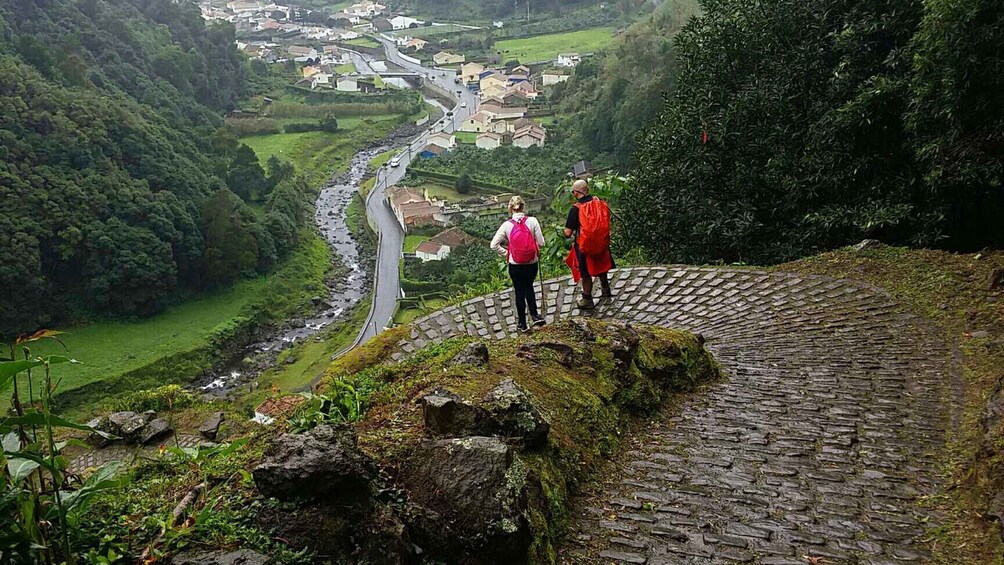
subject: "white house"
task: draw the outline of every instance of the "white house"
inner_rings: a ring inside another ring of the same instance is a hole
[[[372,17],[382,13],[388,8],[384,5],[370,1],[365,1],[353,5],[346,9],[345,12],[351,14],[361,17]]]
[[[544,72],[542,75],[542,86],[549,86],[564,82],[570,79],[570,75],[555,73],[557,72]]]
[[[314,60],[319,58],[319,54],[315,48],[308,46],[293,45],[288,48],[289,56],[298,62],[305,62],[309,60]]]
[[[353,31],[346,31],[338,34],[339,39],[345,41],[356,39],[362,37],[360,33]]]
[[[525,126],[513,133],[513,146],[523,148],[527,148],[532,146],[536,146],[540,147],[544,146],[546,138],[546,130],[535,124]]]
[[[556,65],[560,67],[575,67],[581,60],[580,54],[574,53],[567,53],[565,54],[559,54],[556,60]]]
[[[335,75],[328,73],[320,72],[315,74],[311,78],[311,89],[316,89],[322,87],[330,88],[331,80]]]
[[[440,261],[446,259],[450,253],[450,247],[428,241],[423,241],[418,247],[415,254],[417,258],[424,262],[431,261]]]
[[[356,77],[342,76],[337,78],[336,85],[336,90],[344,92],[358,92],[359,90],[358,81]]]
[[[369,63],[369,65],[375,73],[384,73],[388,71],[386,61],[373,61]]]
[[[476,139],[476,146],[481,149],[491,150],[499,148],[502,144],[502,135],[492,132],[486,132],[478,135]]]
[[[455,135],[445,132],[440,131],[430,135],[428,139],[428,144],[433,144],[446,149],[451,149],[456,147],[458,142],[457,141]]]
[[[415,27],[421,26],[424,22],[415,18],[399,15],[388,19],[394,30],[410,29],[414,23]]]
[[[356,25],[360,24],[362,20],[358,15],[345,12],[339,12],[332,15],[330,19],[339,20],[348,20],[351,24]]]

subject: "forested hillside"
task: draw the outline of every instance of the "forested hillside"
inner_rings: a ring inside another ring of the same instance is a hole
[[[5,0],[0,3],[0,200],[3,206],[0,228],[6,242],[0,246],[0,333],[9,335],[97,310],[121,314],[151,314],[182,291],[227,282],[237,275],[232,268],[213,264],[221,259],[208,240],[219,226],[211,226],[212,212],[202,210],[210,195],[230,184],[238,192],[254,189],[260,199],[268,185],[256,159],[242,161],[235,139],[213,139],[224,114],[244,93],[246,60],[235,50],[232,26],[206,27],[195,3],[152,0]],[[275,258],[276,242],[252,214],[239,213],[241,228],[255,240],[259,256],[222,259],[243,269],[266,268]],[[216,203],[229,202],[238,209],[245,203],[222,197]]]
[[[658,112],[665,95],[673,89],[678,72],[673,49],[673,37],[699,10],[698,0],[666,0],[650,15],[633,25],[616,39],[606,52],[584,60],[576,69],[570,80],[556,86],[554,96],[560,112],[572,116],[567,125],[576,139],[592,151],[611,153],[617,162],[625,164],[630,161],[635,138],[644,125]]]
[[[806,255],[869,237],[892,243],[970,250],[1004,245],[1004,191],[1004,3],[995,0],[851,2],[838,0],[702,0],[702,15],[689,23],[676,39],[675,60],[679,68],[678,87],[638,142],[636,187],[622,199],[629,245],[644,247],[655,261],[769,263]]]

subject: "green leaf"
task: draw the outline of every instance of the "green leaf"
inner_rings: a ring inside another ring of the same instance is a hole
[[[35,471],[40,465],[38,462],[23,458],[15,457],[8,458],[7,469],[12,483],[18,483]]]
[[[111,434],[96,429],[86,425],[73,422],[52,414],[47,415],[41,412],[34,411],[27,413],[21,417],[10,417],[0,422],[0,429],[5,426],[31,425],[38,426],[50,426],[56,428],[66,428],[92,432],[97,434],[106,439],[113,440],[118,438]]]
[[[0,440],[0,445],[5,452],[14,452],[20,450],[20,439],[16,433],[11,432],[3,436],[2,440]]]
[[[11,378],[18,373],[43,365],[41,360],[36,359],[34,360],[28,360],[8,361],[0,362],[0,389],[3,388],[3,382],[7,379]]]

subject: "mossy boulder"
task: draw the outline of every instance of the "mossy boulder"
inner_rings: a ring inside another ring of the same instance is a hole
[[[396,559],[473,563],[555,563],[555,545],[567,528],[571,493],[593,476],[638,416],[650,415],[672,394],[684,392],[718,376],[717,367],[697,336],[681,331],[580,319],[543,328],[530,339],[526,336],[485,343],[489,360],[483,364],[455,364],[452,360],[474,340],[459,338],[428,346],[401,363],[380,362],[375,352],[391,353],[387,338],[328,371],[352,379],[356,374],[377,375],[380,381],[368,398],[369,408],[363,420],[354,424],[359,447],[380,469],[379,477],[369,489],[373,497],[372,511],[381,525],[393,522],[394,526],[340,534],[356,539],[387,534],[389,544],[414,550],[396,554]],[[353,524],[372,523],[373,519],[354,515]]]

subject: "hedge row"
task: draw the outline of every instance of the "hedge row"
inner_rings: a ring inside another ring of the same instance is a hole
[[[460,175],[445,173],[410,167],[408,167],[408,172],[425,179],[443,181],[449,183],[452,187],[460,177]],[[490,191],[507,192],[513,190],[509,187],[488,182],[472,177],[471,179],[473,188]]]

